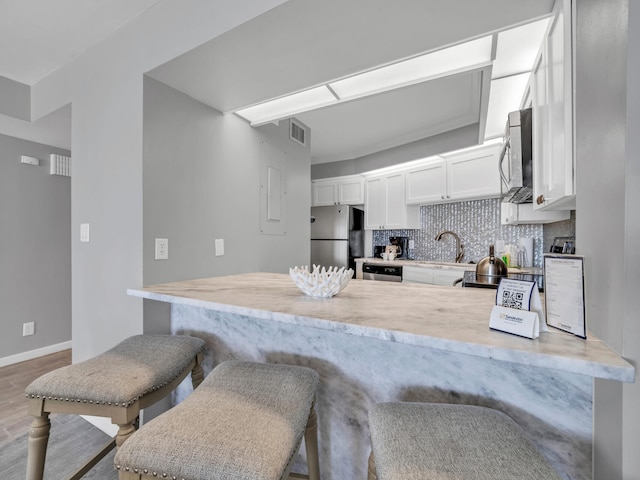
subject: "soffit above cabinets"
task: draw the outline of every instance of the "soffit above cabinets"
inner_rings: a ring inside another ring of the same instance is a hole
[[[313,152],[315,164],[359,157],[443,133],[458,128],[479,123],[483,85],[487,85],[490,69],[473,71],[393,90],[377,95],[347,102],[338,105],[296,115],[298,119],[310,128],[313,142],[317,145]]]

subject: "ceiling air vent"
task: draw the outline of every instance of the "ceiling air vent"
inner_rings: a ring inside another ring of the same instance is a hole
[[[298,121],[292,118],[290,121],[290,139],[302,145],[302,146],[306,146],[307,131],[307,127]]]

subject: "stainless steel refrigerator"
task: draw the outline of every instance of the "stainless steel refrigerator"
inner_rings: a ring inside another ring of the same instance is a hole
[[[350,206],[338,206],[311,207],[311,265],[346,267],[355,268],[354,259],[364,256],[364,210]]]

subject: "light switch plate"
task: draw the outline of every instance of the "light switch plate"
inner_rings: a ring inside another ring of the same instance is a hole
[[[224,239],[215,239],[215,256],[223,256],[224,254]]]
[[[80,225],[80,242],[87,243],[89,242],[89,234],[90,230],[89,227],[89,223],[84,223]]]
[[[155,238],[155,260],[164,260],[168,259],[168,239],[164,238]]]

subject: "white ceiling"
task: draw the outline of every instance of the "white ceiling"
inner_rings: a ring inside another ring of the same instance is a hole
[[[161,0],[111,0],[107,1],[89,0],[0,0],[0,75],[21,83],[32,85],[60,67],[70,62],[77,56],[127,23],[135,17],[159,2]]]
[[[148,73],[153,77],[221,111],[226,112],[297,91],[496,31],[546,15],[551,11],[553,0],[393,0],[291,0]],[[464,126],[478,125],[486,111],[487,72],[476,71],[405,88],[398,91],[298,115],[299,119],[311,127],[312,163],[351,158]],[[77,56],[161,0],[0,0],[0,76],[31,85]]]

